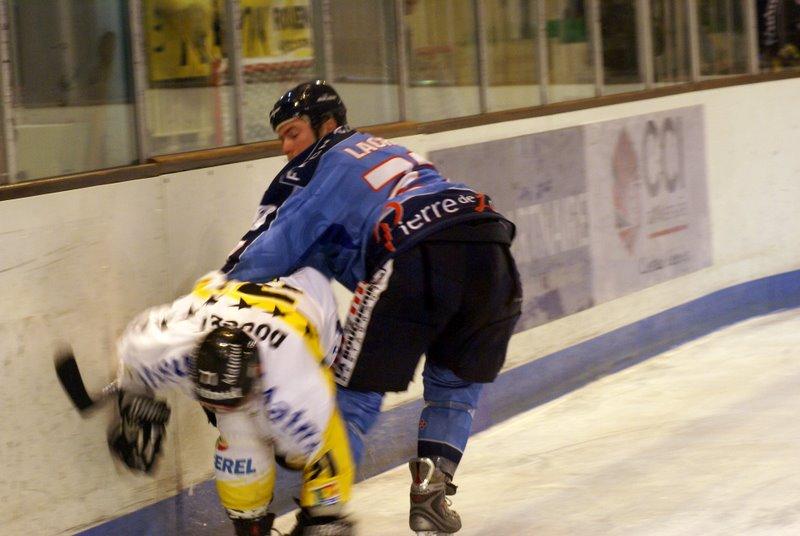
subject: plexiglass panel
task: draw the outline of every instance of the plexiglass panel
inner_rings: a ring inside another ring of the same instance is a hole
[[[227,58],[228,36],[224,32],[227,23],[224,2],[216,0],[142,0],[142,32],[144,39],[145,73],[138,73],[146,78],[144,100],[148,150],[154,155],[236,144],[234,124],[232,83]]]
[[[652,25],[653,59],[654,80],[658,84],[687,82],[691,79],[689,44],[689,29],[687,17],[687,0],[650,0],[650,5]]]
[[[306,0],[240,0],[242,37],[243,91],[243,121],[245,141],[250,142],[276,138],[269,124],[268,114],[276,100],[288,89],[299,83],[315,78],[324,78],[324,42],[317,37],[324,35],[322,2]]]
[[[697,2],[700,33],[700,71],[702,76],[713,76],[739,74],[747,72],[747,43],[744,25],[743,7],[741,0],[701,0]]]
[[[484,25],[487,44],[486,59],[487,63],[488,103],[488,111],[527,107],[542,104],[538,76],[537,35],[537,12],[539,0],[483,0]]]
[[[476,114],[480,112],[478,80],[477,49],[477,35],[474,0],[410,0],[405,3],[406,39],[409,67],[410,85],[408,99],[408,119],[426,121]]]
[[[134,163],[136,155],[131,68],[127,21],[127,2],[120,0],[11,0],[8,13],[11,42],[10,58],[13,68],[11,85],[13,104],[6,109],[14,125],[14,136],[6,146],[13,154],[14,169],[10,169],[9,183]]]
[[[547,34],[549,77],[548,101],[555,102],[595,96],[595,86],[591,44],[588,28],[587,4],[586,0],[546,0]]]
[[[640,90],[644,88],[643,77],[640,68],[637,32],[636,0],[601,0],[600,5],[601,26],[603,53],[604,82],[603,93],[608,94]]]
[[[759,37],[759,52],[761,69],[767,71],[777,71],[788,68],[800,68],[800,3],[795,0],[757,0],[757,14]]]
[[[331,5],[328,29],[332,59],[328,61],[335,86],[347,105],[349,122],[355,126],[394,122],[400,119],[398,101],[398,69],[395,7],[393,0],[337,0]]]

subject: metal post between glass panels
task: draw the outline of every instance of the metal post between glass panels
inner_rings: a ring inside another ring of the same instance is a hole
[[[748,0],[741,0],[744,17],[746,35],[747,51],[747,64],[749,73],[754,74],[759,73],[759,62],[757,16],[755,2]]]
[[[477,58],[479,93],[479,108],[481,113],[488,112],[488,58],[485,9],[482,0],[474,0],[474,12],[477,35]]]
[[[547,45],[546,10],[545,0],[537,0],[536,5],[536,46],[537,72],[539,83],[540,104],[545,106],[549,101],[549,67]]]
[[[650,5],[650,0],[636,0],[636,7],[637,40],[638,58],[639,67],[646,89],[652,89],[654,82],[653,38],[652,33],[652,21]]]
[[[10,35],[11,21],[8,0],[0,0],[0,92],[2,96],[0,113],[2,119],[5,165],[5,176],[0,176],[0,184],[16,182],[17,171],[16,146],[14,124],[14,104],[11,75],[12,76],[10,52]]]
[[[60,49],[56,52],[63,64],[65,73],[71,73],[67,76],[77,72],[75,53],[75,41],[74,33],[76,24],[73,18],[73,12],[71,4],[64,0],[59,0],[54,6],[58,23],[58,30],[60,34]],[[62,90],[67,106],[74,106],[76,103],[76,97],[77,85],[73,80],[69,80],[63,85]]]
[[[592,57],[595,85],[595,96],[602,96],[604,83],[604,70],[602,48],[602,38],[599,0],[587,0],[589,21],[589,29],[592,48]]]
[[[732,0],[725,0],[725,5],[724,9],[726,34],[726,48],[730,53],[729,62],[733,65],[735,62],[734,54],[733,52],[735,48],[735,35],[733,17],[733,5]]]
[[[241,14],[238,0],[226,0],[225,12],[228,55],[228,71],[231,76],[230,80],[233,86],[233,109],[236,144],[245,144],[244,125],[244,81],[242,61]]]
[[[701,75],[700,64],[700,46],[699,27],[697,13],[697,0],[687,0],[686,6],[687,12],[687,18],[689,29],[689,43],[690,65],[691,81],[698,81]]]
[[[396,43],[397,67],[398,103],[399,121],[405,121],[408,119],[407,114],[407,103],[409,83],[409,74],[408,57],[406,47],[406,30],[404,8],[405,0],[394,0],[395,14]]]
[[[321,19],[323,46],[323,60],[324,78],[331,83],[335,83],[334,58],[332,12],[331,0],[322,0],[321,7]]]
[[[131,0],[128,2],[129,8],[129,20],[131,39],[132,68],[134,92],[134,107],[135,135],[137,146],[138,163],[144,163],[149,157],[149,146],[147,133],[145,101],[146,83],[148,74],[145,59],[145,52],[141,0]]]

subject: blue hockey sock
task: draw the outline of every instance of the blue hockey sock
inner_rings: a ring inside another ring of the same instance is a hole
[[[351,390],[346,387],[337,386],[337,403],[346,425],[348,438],[354,462],[359,466],[364,450],[364,437],[375,423],[379,414],[383,395],[382,393]]]
[[[483,384],[469,382],[459,378],[449,369],[426,363],[423,375],[425,405],[420,418],[418,438],[418,456],[431,458],[438,456],[444,457],[457,465],[460,461],[469,436],[473,417]]]

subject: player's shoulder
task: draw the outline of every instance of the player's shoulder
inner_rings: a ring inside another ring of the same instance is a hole
[[[355,167],[371,167],[391,156],[408,153],[408,149],[390,140],[366,132],[355,132],[354,134],[338,143],[323,158],[329,163],[335,163]]]
[[[292,290],[295,300],[295,307],[299,313],[319,327],[329,311],[335,310],[336,306],[329,278],[317,270],[311,267],[304,267],[287,276],[278,278],[275,282],[279,288]]]
[[[255,311],[265,312],[283,322],[293,320],[298,322],[309,321],[317,328],[324,319],[326,312],[336,308],[329,279],[314,268],[306,267],[298,270],[288,276],[281,277],[262,283],[243,282],[232,280],[216,291],[217,296],[240,307]]]
[[[292,288],[311,299],[318,300],[326,293],[326,289],[330,289],[329,279],[319,271],[311,267],[304,267],[297,270],[291,274],[277,279],[283,286]]]

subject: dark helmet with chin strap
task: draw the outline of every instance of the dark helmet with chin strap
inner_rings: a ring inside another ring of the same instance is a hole
[[[200,403],[205,407],[212,410],[234,409],[243,403],[251,392],[259,372],[259,355],[256,342],[241,329],[226,327],[217,327],[204,338],[197,349],[191,374],[194,385],[194,393]]]
[[[304,116],[308,118],[315,133],[326,119],[333,117],[338,125],[346,125],[346,107],[335,90],[323,80],[316,80],[300,84],[285,93],[275,104],[270,114],[270,122],[273,130],[277,131],[278,127],[288,120]]]

